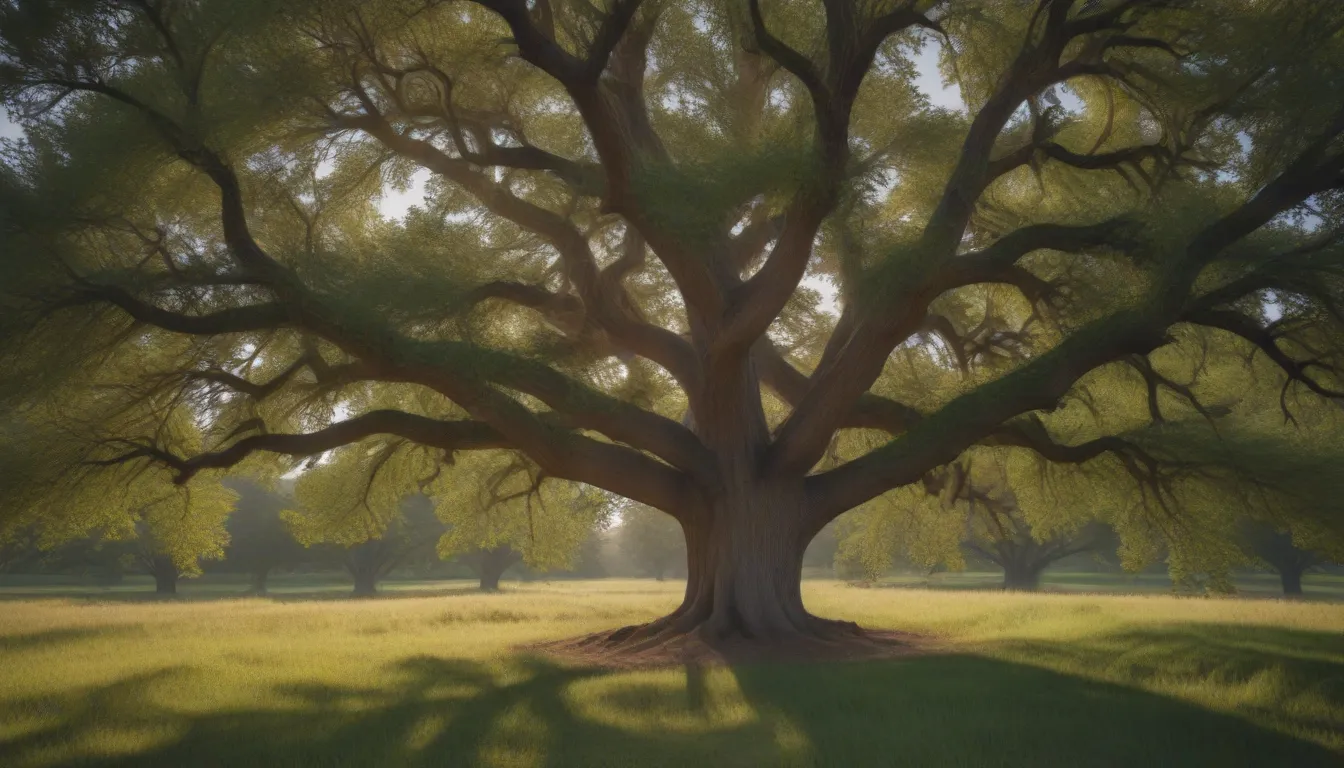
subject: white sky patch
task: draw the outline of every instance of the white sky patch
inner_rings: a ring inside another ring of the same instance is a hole
[[[800,282],[802,286],[818,292],[822,296],[817,307],[831,315],[838,317],[840,313],[838,302],[838,289],[829,277],[816,275],[805,276]]]
[[[917,71],[915,87],[930,100],[933,106],[958,111],[964,111],[966,107],[961,95],[960,87],[956,85],[945,85],[939,70],[939,60],[943,45],[934,39],[923,44],[922,50],[912,59]]]
[[[1058,98],[1063,109],[1068,112],[1076,114],[1081,113],[1085,111],[1085,105],[1081,98],[1070,88],[1065,85],[1059,85],[1054,90],[1055,94]]]
[[[11,120],[6,110],[0,109],[0,139],[18,139],[23,138],[25,134],[22,128]]]
[[[1264,310],[1266,319],[1271,323],[1276,322],[1282,318],[1283,314],[1283,306],[1278,296],[1275,292],[1271,291],[1266,294],[1264,302]]]
[[[380,215],[391,220],[402,220],[412,206],[424,207],[426,200],[426,186],[431,173],[423,168],[414,172],[411,177],[411,183],[407,189],[403,191],[396,190],[390,185],[384,187],[383,193],[377,205]]]

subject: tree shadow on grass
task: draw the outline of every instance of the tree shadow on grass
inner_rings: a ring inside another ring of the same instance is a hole
[[[1283,730],[1310,734],[1317,739],[1344,734],[1344,635],[1284,628],[1198,623],[1187,623],[1117,633],[1065,643],[1022,641],[1004,644],[1000,649],[1002,657],[1071,672],[1132,687],[1204,689],[1209,696],[1221,697],[1220,707]]]
[[[21,634],[0,634],[0,655],[33,650],[52,650],[63,646],[81,643],[96,639],[108,638],[132,633],[135,629],[129,627],[100,626],[96,627],[68,627]]]
[[[166,706],[160,683],[207,685],[191,670],[167,669],[52,697],[7,702],[0,709],[0,721],[33,707],[48,715],[46,724],[0,742],[0,765],[305,766],[725,766],[799,765],[818,766],[1336,766],[1341,758],[1319,745],[1253,724],[1248,720],[1139,690],[1044,669],[1035,664],[1091,663],[1111,646],[1084,642],[1013,648],[1012,652],[1037,654],[1029,664],[962,654],[918,656],[883,661],[627,671],[564,667],[538,658],[517,657],[501,666],[454,658],[412,657],[397,663],[389,683],[376,689],[303,683],[276,688],[264,708],[207,711]],[[1257,630],[1193,656],[1231,665],[1241,674],[1288,667],[1292,676],[1338,678],[1344,673],[1329,638],[1315,633]],[[72,745],[95,744],[112,733],[153,729],[145,746],[115,756],[51,752]],[[1118,637],[1106,642],[1170,644],[1168,661],[1179,666],[1192,651],[1180,630]],[[1336,682],[1312,687],[1338,711],[1344,704]],[[1208,640],[1196,627],[1194,642]]]

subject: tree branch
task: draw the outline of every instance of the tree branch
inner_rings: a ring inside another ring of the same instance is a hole
[[[192,315],[164,309],[139,299],[126,290],[116,286],[101,286],[85,283],[51,306],[52,311],[70,307],[103,303],[115,305],[137,321],[173,332],[191,335],[219,335],[277,329],[291,323],[290,314],[282,304],[272,303],[229,308],[202,315]]]
[[[1165,343],[1162,326],[1154,327],[1152,319],[1136,312],[1122,311],[1081,328],[1054,348],[1009,373],[951,401],[884,446],[842,466],[809,478],[808,487],[815,510],[827,520],[890,489],[913,482],[932,469],[955,459],[964,450],[989,435],[1003,423],[1024,412],[1053,409],[1077,379],[1094,368],[1129,354],[1144,354]]]

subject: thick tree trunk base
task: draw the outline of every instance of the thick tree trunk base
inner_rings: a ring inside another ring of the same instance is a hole
[[[155,595],[161,598],[170,598],[176,596],[179,577],[179,570],[168,556],[154,556],[152,574],[155,580]]]
[[[268,579],[266,574],[258,574],[253,576],[252,582],[250,587],[245,594],[257,597],[264,597],[268,596]]]
[[[802,487],[743,485],[729,485],[729,493],[704,510],[688,509],[680,520],[687,545],[688,578],[682,603],[675,612],[655,621],[532,648],[574,662],[607,666],[657,666],[705,663],[746,663],[760,661],[821,661],[877,658],[907,655],[917,650],[916,639],[906,634],[865,631],[856,624],[813,617],[804,607],[801,586],[803,553],[816,532],[802,522],[809,519]]]
[[[360,574],[355,576],[352,592],[352,596],[357,597],[375,597],[377,594],[377,579],[366,575]]]
[[[510,567],[521,560],[521,556],[506,545],[487,550],[480,551],[477,558],[477,569],[479,577],[479,589],[483,592],[499,592],[500,584],[503,575]]]
[[[1280,574],[1283,595],[1288,599],[1301,599],[1304,595],[1302,584],[1302,573],[1287,572]]]
[[[1002,588],[1006,591],[1034,592],[1040,590],[1041,569],[1029,567],[1006,569]]]
[[[703,622],[689,627],[674,614],[647,624],[634,625],[574,638],[536,644],[526,648],[566,663],[613,668],[651,668],[688,665],[728,665],[761,662],[817,662],[879,659],[906,656],[923,652],[920,637],[906,633],[866,630],[851,622],[833,621],[809,616],[811,626],[806,630],[774,634],[768,637],[751,637],[738,632],[723,633],[715,630],[713,623]]]

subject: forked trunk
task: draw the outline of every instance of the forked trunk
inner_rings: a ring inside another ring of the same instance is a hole
[[[1303,571],[1292,569],[1284,569],[1280,571],[1281,584],[1284,595],[1290,597],[1301,597],[1303,593],[1302,583]]]
[[[162,555],[155,555],[152,562],[152,570],[155,581],[155,592],[159,595],[175,595],[177,591],[177,586],[179,575],[179,571],[176,565],[170,557]]]

